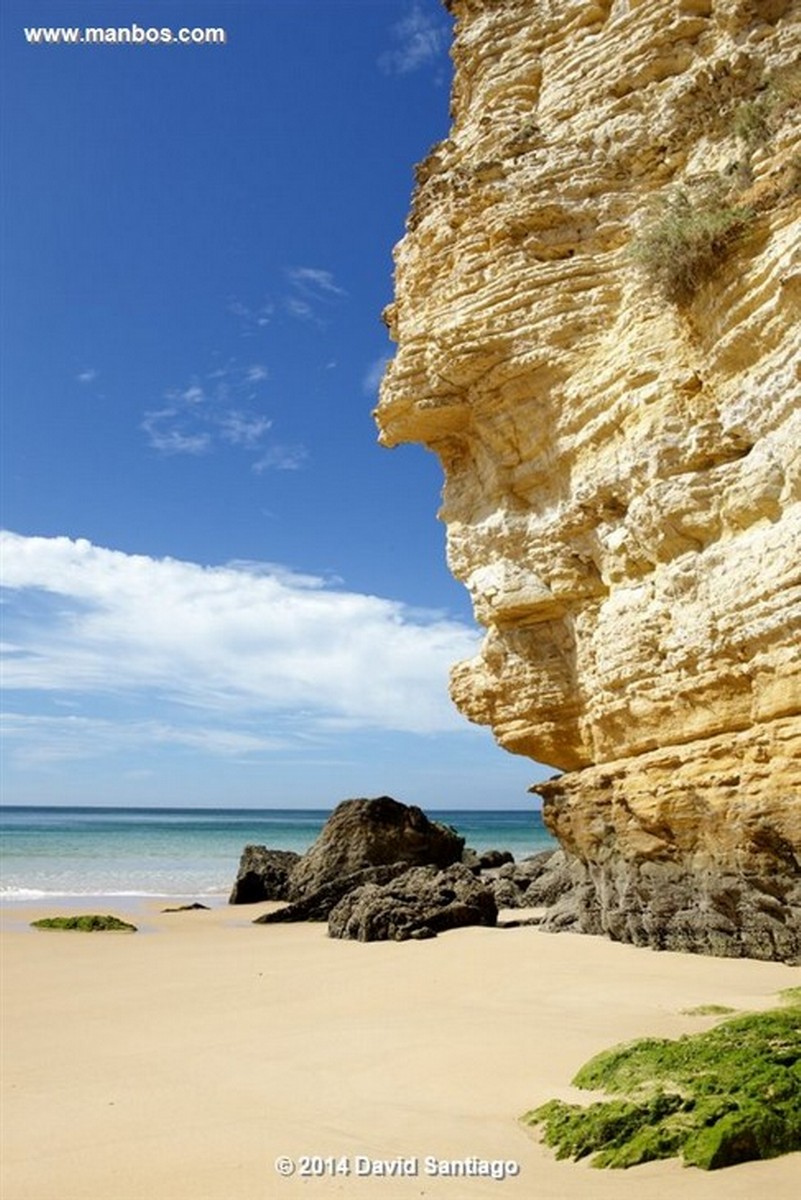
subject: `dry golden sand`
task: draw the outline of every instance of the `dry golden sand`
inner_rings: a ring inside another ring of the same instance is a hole
[[[568,1080],[586,1058],[615,1042],[648,1034],[672,1036],[709,1026],[711,1019],[681,1015],[684,1008],[712,1001],[743,1009],[770,1007],[779,989],[799,983],[799,972],[783,965],[655,953],[584,936],[541,934],[536,928],[460,930],[423,943],[361,945],[328,940],[321,925],[253,927],[259,907],[160,915],[155,908],[138,914],[139,934],[36,933],[24,925],[36,911],[6,910],[3,937],[3,1200],[279,1200],[339,1196],[369,1200],[426,1197],[436,1200],[572,1200],[705,1200],[794,1200],[799,1193],[801,1154],[711,1174],[663,1162],[624,1172],[598,1172],[582,1164],[560,1163],[516,1122],[520,1113],[554,1095],[569,1096]],[[403,1178],[278,1176],[273,1163],[278,1155],[387,1159],[417,1157],[418,1175]],[[426,1176],[424,1158],[514,1160],[521,1174],[504,1180]]]

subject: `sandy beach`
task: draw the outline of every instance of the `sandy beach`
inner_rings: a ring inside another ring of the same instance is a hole
[[[779,989],[799,983],[799,971],[776,964],[655,953],[584,936],[542,934],[536,928],[459,930],[421,943],[365,945],[328,940],[324,925],[256,927],[250,922],[265,906],[167,914],[148,906],[136,912],[137,935],[33,932],[26,923],[42,912],[16,906],[3,912],[2,954],[3,984],[2,1200],[213,1200],[342,1196],[375,1200],[420,1197],[442,1200],[525,1197],[529,1200],[629,1200],[795,1198],[801,1176],[801,1154],[707,1174],[672,1161],[615,1173],[559,1161],[517,1122],[521,1113],[553,1096],[570,1097],[569,1079],[586,1058],[617,1042],[644,1035],[674,1036],[708,1027],[713,1020],[681,1013],[697,1004],[720,1003],[744,1010],[772,1007]],[[504,1164],[505,1178],[449,1176],[439,1164],[476,1160]],[[292,1159],[293,1174],[281,1175],[274,1164],[281,1155]],[[406,1175],[380,1175],[380,1163],[398,1163]]]

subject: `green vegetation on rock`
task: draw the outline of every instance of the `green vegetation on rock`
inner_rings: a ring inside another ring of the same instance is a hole
[[[112,915],[85,914],[85,915],[67,917],[63,916],[44,918],[31,922],[33,927],[42,929],[73,930],[85,932],[110,931],[136,931],[137,927]]]
[[[698,178],[657,198],[644,228],[632,244],[632,255],[655,288],[668,300],[681,305],[690,301],[699,287],[713,276],[733,245],[768,203],[777,203],[796,193],[801,185],[801,172],[795,155],[786,159],[785,173],[779,173],[772,187],[764,190],[756,205],[747,202],[754,179],[753,162],[756,152],[774,141],[783,125],[794,117],[801,102],[801,69],[794,66],[775,73],[761,82],[752,96],[742,99],[729,114],[730,130],[739,145],[738,161],[731,162],[721,175]]]
[[[749,150],[766,143],[770,137],[769,119],[771,110],[767,95],[763,94],[741,103],[735,111],[733,119],[733,131]]]
[[[711,1003],[709,1004],[703,1004],[681,1010],[684,1015],[702,1016],[723,1015],[729,1015],[737,1011],[733,1007]]]
[[[749,99],[742,101],[734,110],[732,123],[733,131],[749,150],[768,142],[780,127],[785,119],[801,102],[801,69],[794,66],[778,71],[762,82],[756,93]]]
[[[602,1052],[582,1067],[572,1083],[580,1088],[607,1091],[619,1098],[597,1102],[586,1107],[553,1100],[524,1116],[525,1124],[544,1126],[544,1141],[555,1148],[557,1157],[579,1159],[591,1154],[593,1167],[628,1167],[651,1160],[681,1155],[686,1164],[711,1169],[801,1150],[801,999],[790,996],[787,1008],[742,1016],[720,1023],[711,1030],[674,1039],[643,1039]]]
[[[731,243],[747,225],[752,215],[748,209],[725,202],[718,188],[713,188],[707,196],[692,197],[682,189],[660,199],[653,218],[633,245],[633,254],[651,281],[669,301],[687,302],[703,282],[712,275],[724,257]]]
[[[778,993],[780,998],[783,1003],[796,1006],[801,1006],[801,986],[797,986],[784,989]]]

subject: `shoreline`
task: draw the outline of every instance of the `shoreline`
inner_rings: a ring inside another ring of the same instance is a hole
[[[0,809],[0,837],[2,841],[3,887],[0,904],[84,902],[106,896],[119,904],[128,898],[201,900],[219,895],[228,897],[236,879],[245,846],[264,845],[271,849],[306,853],[320,834],[331,811],[266,809],[260,810],[174,808],[143,810],[124,808],[37,807]],[[436,814],[435,819],[457,820],[467,847],[510,849],[518,860],[556,846],[556,842],[542,827],[540,813],[531,811],[455,810]]]
[[[141,907],[146,936],[66,933],[37,936],[2,909],[4,1064],[4,1194],[11,1200],[143,1200],[229,1200],[229,1196],[322,1197],[481,1199],[492,1196],[541,1200],[666,1200],[680,1189],[688,1200],[749,1200],[767,1189],[775,1200],[795,1197],[801,1154],[706,1173],[670,1160],[623,1171],[595,1171],[583,1163],[560,1162],[517,1122],[524,1112],[551,1097],[582,1097],[568,1083],[580,1065],[600,1050],[638,1036],[679,1036],[710,1027],[715,1018],[686,1015],[682,1009],[716,1002],[749,1012],[778,1005],[778,991],[798,984],[799,970],[783,964],[660,953],[582,935],[540,932],[536,927],[455,930],[425,942],[359,944],[328,939],[324,924],[253,926],[252,919],[271,905],[228,906],[165,915],[152,900]],[[280,1176],[273,1163],[281,1155],[307,1157],[328,1173],[327,1158],[349,1165],[351,1175]],[[495,1179],[468,1168],[473,1161],[518,1163],[519,1173]],[[425,1173],[426,1157],[465,1164],[463,1177]],[[54,914],[57,905],[19,905],[19,922]],[[385,1175],[357,1175],[357,1158],[390,1165]],[[417,1159],[416,1174],[394,1174],[392,1162]]]
[[[158,912],[160,905],[171,905],[201,903],[212,909],[228,906],[229,891],[204,894],[195,892],[154,894],[150,893],[107,893],[79,894],[57,893],[29,898],[18,898],[0,897],[0,918],[19,912],[24,913],[47,908],[104,911],[116,908],[130,912],[154,909]],[[60,915],[54,912],[46,915]]]

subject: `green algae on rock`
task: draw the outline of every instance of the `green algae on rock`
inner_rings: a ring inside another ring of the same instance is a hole
[[[732,1018],[707,1031],[673,1040],[646,1038],[602,1052],[582,1067],[573,1081],[574,1086],[616,1094],[619,1098],[597,1102],[586,1107],[553,1100],[523,1116],[524,1124],[544,1126],[544,1141],[556,1149],[556,1157],[580,1159],[593,1153],[592,1166],[625,1168],[656,1159],[681,1156],[687,1164],[709,1170],[801,1150],[801,1002],[796,1000],[784,1008]]]
[[[112,915],[86,914],[77,916],[63,916],[44,918],[31,922],[32,927],[43,929],[74,930],[85,932],[114,931],[135,932],[137,927]]]
[[[721,1016],[734,1014],[737,1010],[729,1006],[712,1003],[695,1006],[681,1010],[683,1015],[702,1016]]]

